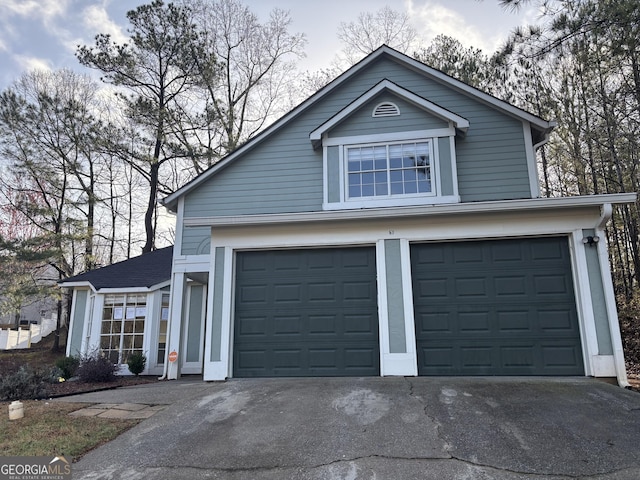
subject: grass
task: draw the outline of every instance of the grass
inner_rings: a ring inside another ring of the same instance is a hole
[[[84,454],[97,447],[112,440],[125,431],[136,425],[140,420],[107,419],[94,417],[70,417],[69,413],[87,406],[87,403],[78,403],[27,400],[23,401],[25,416],[21,419],[9,421],[8,412],[9,402],[0,402],[0,456],[65,456],[65,458],[77,460]],[[52,368],[56,359],[64,356],[64,348],[59,352],[52,352],[53,333],[31,349],[6,351],[0,352],[0,376],[15,371],[20,365],[28,365],[34,368]]]
[[[136,424],[141,420],[120,420],[91,417],[72,417],[67,414],[71,412],[87,406],[87,404],[40,401],[24,401],[25,418],[9,421],[8,412],[9,401],[0,403],[2,414],[0,418],[0,450],[3,456],[63,456],[77,460],[85,453],[113,439]]]

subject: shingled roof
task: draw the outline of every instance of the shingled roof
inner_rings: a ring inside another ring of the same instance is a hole
[[[59,282],[60,286],[66,287],[75,286],[88,282],[97,290],[105,288],[115,289],[120,288],[148,288],[170,280],[171,274],[173,251],[173,246],[153,251],[149,253],[65,279]]]

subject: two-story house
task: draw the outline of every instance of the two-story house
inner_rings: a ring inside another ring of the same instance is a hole
[[[625,368],[604,232],[614,204],[635,201],[635,194],[541,198],[535,151],[546,142],[553,124],[452,78],[384,45],[262,132],[163,201],[177,221],[170,282],[171,299],[162,317],[147,319],[146,344],[151,355],[149,373],[166,373],[170,379],[185,373],[202,373],[204,380],[222,380],[230,377],[411,375],[581,375],[615,378],[626,386]],[[106,322],[104,302],[90,314],[86,305],[73,329],[82,329],[86,344],[70,343],[70,352],[100,344]],[[172,363],[152,352],[176,352],[177,360]],[[162,350],[158,345],[158,322],[165,321]]]

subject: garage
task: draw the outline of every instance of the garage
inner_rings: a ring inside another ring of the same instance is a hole
[[[233,356],[233,377],[332,376],[368,376],[380,374],[375,251],[373,247],[362,247],[259,251],[241,251],[236,254]]]
[[[566,236],[516,239],[412,244],[410,249],[419,375],[584,375],[584,369],[568,242]]]

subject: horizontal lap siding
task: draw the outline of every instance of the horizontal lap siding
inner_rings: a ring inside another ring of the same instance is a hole
[[[182,242],[181,255],[193,255],[210,254],[210,243],[211,231],[210,227],[183,227]]]
[[[184,217],[306,212],[322,210],[323,194],[322,170],[323,166],[322,149],[313,150],[308,134],[385,78],[422,97],[469,120],[470,126],[466,138],[456,138],[457,170],[462,201],[498,200],[531,197],[526,160],[522,123],[462,93],[427,78],[412,69],[402,67],[386,57],[371,64],[277,131],[186,196]],[[398,125],[399,129],[410,129],[407,125]],[[370,133],[367,127],[358,133]]]
[[[423,110],[393,95],[381,95],[368,102],[328,133],[331,138],[346,136],[366,135],[419,130],[448,128],[448,122],[427,113]],[[372,113],[374,108],[381,102],[394,102],[400,110],[401,115],[395,116],[373,118]]]

